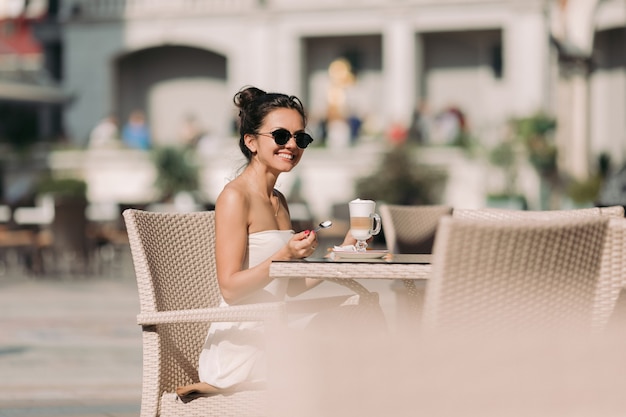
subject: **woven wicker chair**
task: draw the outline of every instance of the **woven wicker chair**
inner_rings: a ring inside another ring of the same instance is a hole
[[[598,217],[568,219],[558,218],[548,222],[531,220],[499,221],[472,220],[444,217],[440,222],[433,252],[433,268],[426,292],[423,324],[426,330],[440,329],[476,335],[487,333],[496,334],[509,331],[562,331],[566,329],[591,330],[598,306],[598,291],[609,286],[600,282],[607,277],[599,272],[610,218]]]
[[[187,416],[226,416],[239,417],[268,415],[267,391],[260,389],[197,398],[192,401],[183,402],[174,392],[177,387],[198,382],[198,359],[211,322],[222,321],[262,321],[283,324],[287,316],[333,311],[340,307],[341,314],[363,318],[363,314],[371,314],[373,304],[377,305],[377,293],[368,294],[366,298],[347,295],[332,296],[279,302],[220,307],[220,292],[216,277],[215,252],[215,211],[184,213],[157,213],[127,208],[123,213],[128,235],[138,286],[141,310],[136,321],[142,326],[143,342],[143,384],[141,417],[166,416],[182,417]]]
[[[619,206],[598,207],[600,211],[601,215],[603,215],[615,217],[625,217],[625,211],[624,206],[618,205]]]
[[[602,216],[610,218],[602,260],[600,287],[597,291],[594,312],[594,327],[603,328],[613,318],[612,313],[621,290],[626,289],[626,220],[624,216],[624,206],[598,207],[568,210],[534,211],[513,210],[492,208],[474,209],[455,209],[452,217],[464,219],[507,220],[552,220],[556,218],[574,218]],[[621,321],[626,318],[618,317]]]
[[[579,209],[561,210],[518,210],[494,208],[468,209],[454,209],[452,214],[454,218],[475,219],[490,219],[494,220],[501,219],[545,219],[550,220],[559,217],[584,217],[595,216],[624,217],[624,206],[611,206],[609,207],[595,207]]]
[[[452,207],[441,205],[399,205],[381,204],[379,209],[386,241],[387,247],[391,253],[423,253],[428,254],[432,252],[432,247],[438,223],[441,216],[452,214]]]
[[[620,292],[626,290],[626,218],[611,218],[608,225],[607,234],[603,251],[600,272],[600,286],[597,291],[594,303],[594,326],[598,328],[604,328],[612,321],[622,322],[626,321],[622,311],[616,311],[616,307]]]
[[[432,253],[432,248],[438,223],[441,217],[452,213],[452,207],[443,205],[401,205],[381,204],[379,208],[387,248],[392,253],[404,254],[409,253],[428,254]],[[424,281],[412,281],[407,284],[399,281],[391,282],[391,288],[395,295],[396,301],[396,317],[413,317],[401,325],[410,326],[413,318],[419,321],[423,305],[423,300],[426,286]],[[408,293],[413,292],[410,298]]]
[[[124,211],[123,215],[126,223],[138,286],[141,310],[136,321],[142,326],[143,342],[143,386],[141,410],[141,417],[164,416],[265,416],[266,392],[262,390],[237,392],[233,394],[197,398],[184,404],[175,394],[176,387],[198,382],[197,368],[198,360],[211,321],[257,321],[284,317],[284,302],[219,308],[220,293],[216,278],[214,244],[214,211],[187,213],[154,213],[130,209]]]

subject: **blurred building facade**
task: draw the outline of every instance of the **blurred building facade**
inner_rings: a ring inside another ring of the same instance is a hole
[[[463,110],[475,136],[488,143],[498,142],[507,119],[543,112],[556,115],[561,107],[571,126],[562,141],[573,167],[592,159],[593,155],[606,150],[620,163],[626,152],[626,62],[623,44],[626,39],[626,6],[624,0],[474,0],[452,1],[408,0],[400,1],[378,0],[166,0],[64,0],[62,9],[64,86],[68,93],[78,93],[75,101],[65,111],[66,130],[76,143],[83,143],[96,121],[112,111],[121,121],[136,107],[146,111],[156,142],[174,141],[183,120],[190,115],[206,128],[219,135],[229,134],[232,127],[231,95],[243,86],[253,84],[265,89],[293,92],[304,98],[314,121],[335,117],[330,111],[336,102],[343,117],[355,115],[363,121],[367,132],[380,132],[396,120],[408,125],[413,110],[421,102],[434,112],[451,106]],[[349,64],[351,78],[338,87],[328,69],[334,61],[344,58]],[[566,88],[564,80],[582,62],[583,86]],[[577,103],[581,94],[586,104],[573,110],[567,106]],[[567,115],[576,114],[575,120],[568,120]]]
[[[70,98],[59,85],[60,75],[59,71],[48,71],[56,65],[53,61],[59,54],[46,56],[46,52],[33,29],[36,25],[46,20],[50,11],[54,12],[54,8],[59,4],[52,1],[42,0],[32,1],[0,1],[0,140],[18,146],[25,146],[41,139],[56,138],[62,134],[61,106],[68,102]]]
[[[327,148],[351,146],[356,130],[363,142],[402,140],[418,108],[422,116],[461,115],[457,121],[443,117],[424,143],[443,144],[449,142],[449,132],[462,127],[486,147],[493,147],[505,138],[508,120],[541,112],[557,117],[560,166],[573,175],[584,179],[599,153],[609,154],[616,165],[626,160],[626,0],[261,0],[37,0],[49,10],[35,27],[49,72],[61,81],[65,98],[62,117],[63,131],[76,147],[86,147],[90,131],[104,116],[113,115],[122,124],[135,109],[144,111],[155,146],[177,143],[192,120],[194,130],[224,139],[232,135],[234,115],[233,94],[247,84],[270,90],[292,92],[302,98],[310,112],[310,127],[316,137],[325,137]],[[470,176],[477,185],[485,174],[459,174],[450,196],[465,188]],[[462,192],[451,204],[469,201]],[[477,205],[483,193],[466,206]]]

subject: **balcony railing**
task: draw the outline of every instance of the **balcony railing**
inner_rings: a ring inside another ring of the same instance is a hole
[[[238,14],[252,11],[262,6],[263,0],[76,0],[73,4],[70,14],[72,19],[85,20],[105,20],[136,19],[168,16],[187,16],[233,14]]]
[[[105,20],[138,19],[158,17],[175,17],[218,15],[227,15],[244,14],[264,10],[276,12],[281,11],[295,11],[358,8],[366,7],[375,8],[420,7],[451,5],[466,5],[490,3],[513,3],[522,1],[535,2],[545,0],[74,0],[70,14],[72,19],[83,20]]]

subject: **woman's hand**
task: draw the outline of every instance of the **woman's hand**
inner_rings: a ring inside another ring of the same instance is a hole
[[[292,259],[299,259],[307,257],[312,255],[315,251],[318,245],[317,234],[313,231],[305,230],[305,231],[295,234],[290,240],[287,245],[289,249]]]

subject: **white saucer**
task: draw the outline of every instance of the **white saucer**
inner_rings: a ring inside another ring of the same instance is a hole
[[[387,255],[390,252],[387,250],[367,250],[364,252],[360,252],[344,250],[331,250],[335,257],[346,259],[372,259],[381,258]]]

